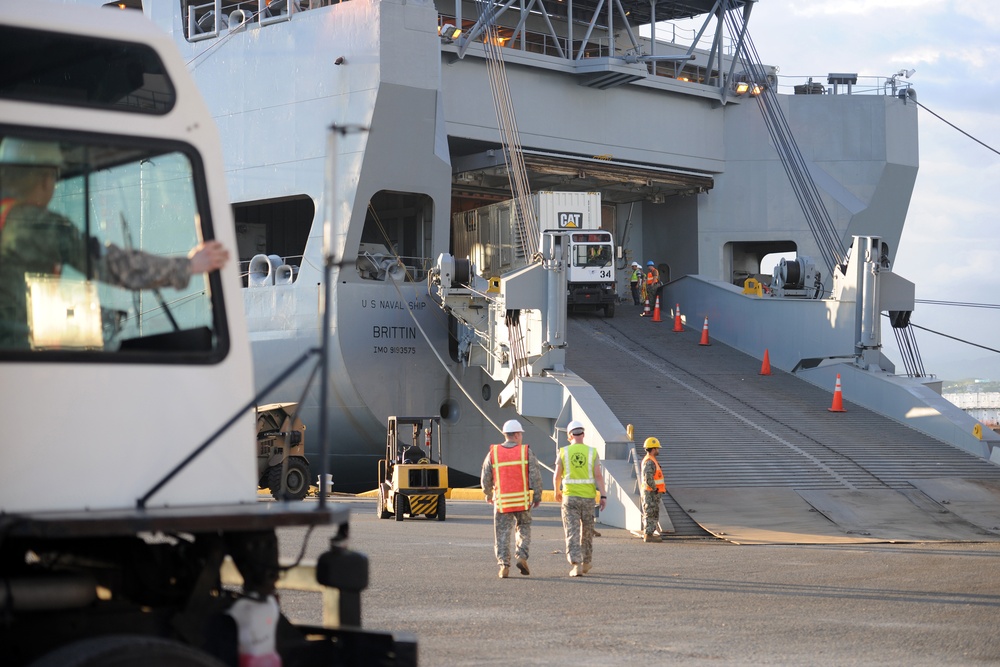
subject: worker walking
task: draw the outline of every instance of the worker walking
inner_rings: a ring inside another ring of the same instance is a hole
[[[642,462],[641,469],[643,484],[642,489],[642,504],[644,520],[644,542],[662,542],[661,536],[655,533],[659,521],[660,495],[666,493],[665,483],[662,470],[657,460],[661,446],[659,440],[654,437],[649,437],[643,442],[646,454]]]
[[[607,496],[599,458],[596,449],[583,443],[585,431],[582,422],[574,420],[567,425],[567,433],[570,444],[560,449],[555,463],[554,478],[555,499],[561,503],[561,516],[565,534],[567,558],[572,567],[570,577],[577,577],[591,570],[592,563],[592,549],[595,519],[594,514],[594,501],[598,488],[600,492],[599,508],[605,509]]]
[[[516,565],[522,575],[530,575],[528,563],[531,527],[531,509],[539,506],[542,495],[542,481],[537,460],[528,445],[522,443],[523,429],[518,420],[510,419],[503,426],[505,442],[491,446],[481,471],[481,486],[487,501],[494,506],[495,553],[499,567],[499,578],[508,578],[511,555],[511,533],[516,530]]]
[[[661,295],[663,286],[659,276],[659,272],[652,260],[647,261],[645,279],[645,283],[646,299],[650,307],[654,307],[656,297]],[[644,311],[640,316],[646,316]]]

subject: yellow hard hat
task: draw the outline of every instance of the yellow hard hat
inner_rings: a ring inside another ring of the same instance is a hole
[[[650,437],[645,440],[644,445],[644,449],[657,449],[661,448],[660,441],[654,437]]]

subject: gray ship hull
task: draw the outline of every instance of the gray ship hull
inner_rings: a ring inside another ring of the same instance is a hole
[[[249,254],[273,254],[294,267],[294,281],[247,288],[245,298],[259,388],[319,340],[324,225],[328,216],[334,268],[330,389],[335,404],[328,423],[334,490],[372,488],[388,415],[442,415],[446,462],[455,470],[476,476],[489,443],[498,440],[495,425],[517,414],[496,404],[503,386],[477,368],[454,361],[454,325],[428,296],[425,275],[437,256],[448,251],[451,213],[511,197],[482,44],[442,40],[438,27],[462,11],[445,3],[353,0],[238,26],[220,25],[217,35],[194,35],[166,4],[150,8],[151,17],[175,35],[222,131],[231,198],[240,214],[297,198],[312,207],[298,246],[283,240],[281,219],[244,218],[245,227],[261,230]],[[706,53],[697,51],[694,62],[706,72],[704,80],[687,80],[626,59],[621,46],[592,58],[575,60],[543,49],[505,48],[505,69],[532,187],[601,191],[605,222],[623,248],[622,262],[655,260],[666,280],[692,274],[731,284],[759,274],[762,256],[781,251],[820,255],[753,99],[722,95]],[[916,105],[884,95],[779,95],[780,103],[845,248],[858,232],[881,237],[894,257],[917,170]],[[307,368],[261,401],[303,400],[305,424],[318,434],[317,390],[303,395]],[[324,164],[330,124],[363,125],[368,131],[338,137],[330,189]],[[535,443],[543,460],[551,458],[557,434],[530,426],[526,441]],[[378,261],[399,254],[407,273],[389,281]],[[626,272],[620,271],[620,293],[628,295]]]

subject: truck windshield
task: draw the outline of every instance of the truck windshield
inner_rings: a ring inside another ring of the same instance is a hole
[[[596,243],[594,244],[585,244],[576,246],[573,260],[574,266],[583,267],[607,267],[611,266],[612,260],[612,245]]]
[[[92,360],[96,354],[112,355],[117,359],[158,357],[165,361],[182,352],[191,360],[207,362],[221,355],[227,337],[217,324],[219,292],[206,275],[191,275],[187,255],[202,239],[212,237],[207,207],[200,164],[187,147],[143,140],[52,137],[0,129],[0,354],[30,354],[42,359],[58,354]]]

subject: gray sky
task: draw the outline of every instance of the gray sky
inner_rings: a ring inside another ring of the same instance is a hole
[[[861,77],[888,77],[902,69],[916,69],[910,81],[921,104],[995,150],[1000,150],[1000,20],[995,0],[760,0],[752,10],[750,35],[763,62],[780,68],[779,77],[809,77],[825,83],[828,72],[856,72]],[[918,111],[920,167],[893,270],[916,284],[916,299],[1000,304],[1000,157],[922,109]],[[916,334],[926,370],[944,379],[957,379],[974,373],[1000,380],[1000,355],[917,330]],[[1000,309],[966,308],[917,304],[911,323],[1000,350]],[[902,371],[891,329],[884,320],[883,340],[888,354]]]

